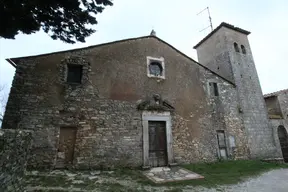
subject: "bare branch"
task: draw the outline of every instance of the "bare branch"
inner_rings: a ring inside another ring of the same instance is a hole
[[[8,95],[6,91],[5,93],[5,85],[0,85],[0,122],[4,121],[3,120],[5,110],[7,101],[8,99]]]

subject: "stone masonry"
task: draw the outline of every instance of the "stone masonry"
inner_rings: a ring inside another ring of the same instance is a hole
[[[281,149],[281,145],[280,145],[278,132],[280,127],[284,127],[285,131],[286,129],[286,134],[288,131],[288,89],[284,89],[286,90],[283,90],[268,94],[264,95],[264,97],[268,111],[269,118],[270,120],[270,124],[273,129],[273,132],[275,143],[277,147],[278,153],[282,154]]]
[[[169,165],[173,164],[216,161],[224,155],[220,151],[219,131],[224,134],[221,146],[226,152],[225,158],[232,159],[249,159],[251,151],[254,157],[263,157],[263,151],[270,157],[274,157],[274,144],[269,143],[272,136],[269,131],[267,113],[261,99],[257,100],[260,90],[257,74],[253,82],[256,93],[246,98],[244,92],[240,92],[247,84],[239,84],[234,74],[229,76],[230,68],[220,73],[193,60],[156,36],[146,36],[98,45],[85,48],[27,57],[7,59],[10,63],[17,67],[11,90],[2,127],[6,129],[24,129],[33,130],[32,151],[28,161],[29,167],[37,167],[52,168],[64,166],[68,166],[67,162],[63,164],[65,158],[72,157],[69,166],[77,168],[136,167],[142,166],[147,154],[149,143],[147,132],[143,132],[143,114],[156,114],[155,118],[162,118],[161,114],[167,114],[166,131],[167,149],[169,157]],[[160,78],[149,75],[149,58],[155,58],[162,61],[165,77]],[[81,66],[81,83],[67,83],[68,65]],[[252,128],[262,136],[257,136],[256,142],[264,140],[266,149],[251,141]],[[247,104],[251,101],[258,103],[260,107],[252,111],[243,105],[244,100]],[[76,130],[73,134],[65,135],[60,131],[64,129]],[[68,149],[74,148],[69,154],[62,152]],[[151,101],[156,94],[160,98]],[[156,108],[148,105],[155,102]],[[248,116],[254,117],[255,112],[255,119],[249,119]],[[250,53],[250,48],[246,50]]]
[[[197,49],[199,62],[205,65],[210,69],[215,71],[235,83],[236,87],[239,111],[242,111],[242,116],[246,134],[247,134],[249,147],[252,158],[277,158],[281,156],[278,151],[274,141],[273,132],[272,128],[269,124],[269,120],[265,103],[259,81],[251,50],[247,36],[251,33],[249,32],[226,23],[222,23],[215,30],[194,47]],[[239,48],[236,52],[235,46]],[[244,52],[241,48],[244,47]]]
[[[4,130],[0,129],[0,183],[1,183],[0,187],[0,191],[11,192],[24,192],[23,183],[23,178],[26,167],[27,159],[30,153],[31,141],[32,132],[23,130],[6,129]]]

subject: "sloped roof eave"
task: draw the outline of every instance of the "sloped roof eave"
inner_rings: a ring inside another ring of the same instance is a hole
[[[12,66],[16,68],[17,66],[17,65],[12,59],[6,58],[8,59],[4,59],[8,62],[12,65]]]
[[[86,47],[74,49],[67,50],[42,54],[30,56],[20,57],[14,58],[10,58],[6,59],[9,63],[15,67],[17,67],[17,63],[19,60],[31,58],[36,57],[45,56],[55,54],[70,52],[76,51],[93,48],[102,46],[114,44],[123,42],[137,40],[147,38],[154,38],[167,45],[183,56],[190,60],[196,64],[200,66],[209,71],[215,75],[216,75],[227,82],[235,86],[235,83],[224,77],[212,70],[207,67],[196,61],[173,46],[165,41],[156,36],[152,36],[151,35],[147,36],[143,36],[134,38],[124,39],[116,41],[100,44]]]
[[[216,32],[222,27],[227,27],[225,28],[231,29],[244,34],[247,35],[248,35],[252,32],[236,27],[235,26],[225,22],[222,22],[219,26],[212,31],[196,44],[196,45],[192,48],[197,49],[197,47],[198,47],[208,39]]]
[[[288,92],[288,89],[284,89],[282,90],[281,90],[274,92],[266,94],[263,95],[264,98],[267,98],[273,96],[277,96],[282,93],[287,92]]]

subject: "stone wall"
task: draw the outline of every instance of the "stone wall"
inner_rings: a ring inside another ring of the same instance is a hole
[[[245,131],[248,137],[248,140],[250,152],[252,158],[275,158],[279,157],[274,141],[273,134],[273,130],[269,123],[267,111],[258,77],[256,68],[247,35],[227,27],[223,26],[205,41],[196,49],[199,56],[199,62],[212,69],[218,70],[217,73],[225,75],[227,78],[232,76],[236,86],[239,107],[242,111],[243,122],[245,127]],[[239,46],[244,45],[246,49],[246,54],[234,51],[234,45],[235,41]],[[230,71],[231,74],[225,74]],[[215,65],[219,63],[218,67]]]
[[[237,147],[233,157],[247,157],[247,151],[245,145],[245,138],[243,134],[241,117],[237,110],[237,99],[234,86],[211,72],[206,76],[208,70],[162,41],[154,37],[147,37],[137,39],[59,53],[13,60],[18,64],[3,122],[3,128],[10,128],[17,127],[35,130],[32,147],[32,154],[29,160],[29,165],[35,167],[56,167],[63,155],[58,149],[60,131],[61,127],[73,127],[77,129],[74,157],[73,163],[75,167],[84,167],[143,166],[143,141],[141,112],[137,108],[138,103],[155,94],[159,94],[173,106],[175,110],[172,115],[172,125],[173,147],[176,162],[185,163],[204,161],[216,161],[218,157],[216,130],[227,130],[227,134],[235,136]],[[164,58],[165,68],[165,79],[152,78],[147,76],[147,56],[159,58]],[[219,80],[222,95],[219,99],[219,107],[227,112],[217,113],[214,101],[209,96],[207,88],[207,78]],[[70,84],[66,82],[67,71],[66,66],[70,63],[83,65],[83,74],[81,84]],[[213,123],[217,121],[218,114],[222,115],[221,123]]]
[[[284,90],[279,92],[281,93],[278,94],[278,98],[279,102],[283,117],[286,121],[286,129],[288,129],[288,89]]]
[[[288,132],[288,89],[269,94],[265,95],[265,101],[267,106],[270,119],[270,123],[272,128],[273,128],[274,139],[275,145],[276,143],[277,151],[278,153],[280,158],[278,158],[283,160],[282,155],[280,143],[279,144],[278,130],[280,126],[283,126],[286,130]]]
[[[231,84],[218,77],[216,77],[210,72],[206,71],[205,75],[205,79],[207,80],[206,86],[207,92],[209,93],[209,89],[208,82],[217,82],[219,91],[219,95],[220,96],[216,97],[211,94],[208,94],[207,100],[211,108],[211,112],[210,112],[213,124],[212,127],[214,127],[214,132],[216,132],[216,129],[225,131],[226,140],[228,153],[230,159],[248,159],[250,156],[250,151],[248,145],[248,137],[247,137],[244,124],[243,111],[238,100],[238,95],[235,85],[231,85]]]
[[[226,43],[222,43],[227,41],[225,36],[222,34],[226,32],[224,28],[220,28],[218,32],[214,33],[211,37],[209,37],[206,41],[196,48],[197,49],[197,53],[198,61],[202,64],[206,66],[210,69],[214,71],[233,82],[234,82],[234,78],[232,70],[231,62],[229,56],[229,52],[227,52],[228,45]]]
[[[27,158],[29,154],[29,151],[31,143],[31,131],[17,130],[0,129],[0,191],[11,192],[24,192],[23,183],[23,178],[26,166]]]

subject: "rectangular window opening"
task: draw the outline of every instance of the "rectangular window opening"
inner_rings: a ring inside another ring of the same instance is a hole
[[[218,85],[216,82],[209,82],[210,92],[211,95],[215,96],[219,96],[219,92]]]
[[[81,83],[82,77],[82,70],[83,66],[82,65],[68,64],[67,67],[68,71],[67,69],[67,82],[70,83]]]
[[[213,83],[214,95],[215,96],[219,96],[218,86],[217,83]]]

